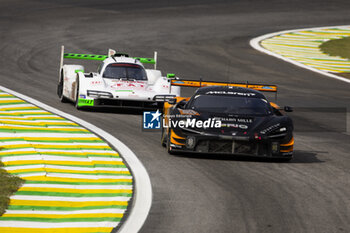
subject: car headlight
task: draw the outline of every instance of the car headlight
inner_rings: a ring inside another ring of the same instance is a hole
[[[273,132],[284,132],[282,131],[280,131],[278,130],[282,128],[282,130],[284,129],[286,132],[286,128],[285,127],[281,127],[279,122],[278,124],[277,122],[277,124],[272,125],[260,131],[261,134],[269,134]]]
[[[276,123],[278,124],[272,125],[270,126],[260,131],[260,132],[262,135],[266,135],[269,138],[281,138],[286,136],[287,134],[288,129],[287,126],[281,126],[280,123]]]
[[[281,128],[280,127],[278,131],[280,132],[284,132],[288,130],[287,129],[286,127],[282,127]]]
[[[280,128],[276,128],[276,129],[271,131],[267,133],[268,137],[269,138],[273,138],[277,139],[278,138],[282,138],[286,136],[287,134],[287,127],[278,127]]]
[[[87,94],[89,97],[98,98],[113,98],[113,95],[111,93],[102,91],[89,90],[88,89]]]

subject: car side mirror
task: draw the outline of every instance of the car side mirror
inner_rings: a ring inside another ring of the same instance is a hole
[[[293,108],[289,106],[284,106],[284,111],[287,112],[293,112]]]
[[[178,103],[176,107],[182,109],[184,108],[187,102],[183,100],[182,100],[179,102]]]
[[[175,74],[171,73],[167,73],[167,78],[170,79],[174,79],[175,78]]]
[[[172,105],[176,104],[177,100],[174,98],[172,98],[167,101],[167,102]]]

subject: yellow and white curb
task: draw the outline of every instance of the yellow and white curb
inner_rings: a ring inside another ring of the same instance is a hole
[[[88,123],[52,108],[30,98],[0,86],[0,157],[6,171],[25,180],[24,184],[10,199],[10,204],[7,210],[0,218],[0,232],[42,233],[51,232],[57,233],[64,232],[110,232],[119,225],[119,232],[136,232],[140,229],[148,214],[151,204],[152,193],[150,181],[147,172],[134,154],[123,144],[111,135]],[[128,218],[124,217],[128,209]],[[95,133],[103,137],[105,141],[100,138]],[[119,151],[113,149],[110,144]]]
[[[251,40],[250,44],[253,48],[270,55],[294,64],[296,65],[344,82],[350,83],[350,79],[339,76],[333,73],[350,72],[350,60],[335,56],[330,56],[324,53],[320,50],[319,46],[326,41],[334,39],[339,39],[350,36],[350,26],[333,26],[331,27],[324,27],[300,29],[283,31],[269,34],[258,37]]]

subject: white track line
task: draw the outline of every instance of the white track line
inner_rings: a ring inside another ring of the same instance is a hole
[[[250,45],[255,49],[259,51],[278,58],[285,61],[293,64],[306,69],[313,71],[332,78],[335,79],[348,83],[350,83],[350,80],[337,75],[328,73],[324,71],[316,69],[312,67],[308,66],[296,61],[270,51],[264,48],[260,45],[260,42],[266,39],[283,34],[295,32],[305,30],[310,30],[325,29],[335,27],[339,28],[344,27],[349,27],[349,25],[343,25],[341,26],[332,26],[322,27],[308,28],[289,30],[271,33],[254,38],[250,41]]]
[[[98,170],[99,171],[128,171],[128,168],[119,168],[101,167],[97,168],[87,167],[72,166],[56,165],[39,164],[37,165],[26,165],[14,166],[4,167],[5,170],[9,171],[27,169],[46,168],[66,170],[85,171],[94,171]]]
[[[63,188],[70,189],[90,189],[88,190],[95,189],[113,189],[111,190],[118,189],[132,189],[132,186],[130,185],[87,185],[74,185],[56,184],[45,184],[41,183],[37,184],[32,184],[24,183],[22,187],[23,188],[29,187],[32,188],[60,188],[65,189]]]
[[[21,228],[40,228],[45,229],[50,228],[48,229],[65,228],[100,228],[104,227],[113,228],[119,224],[121,223],[117,221],[115,222],[108,221],[100,222],[61,222],[57,223],[53,222],[52,223],[48,222],[42,223],[43,222],[25,221],[6,221],[0,220],[0,224],[3,228],[4,227],[18,228],[18,226],[21,226]],[[136,231],[130,231],[131,232],[129,233],[134,232]]]
[[[125,213],[125,210],[123,209],[94,209],[92,210],[88,210],[68,211],[48,211],[34,210],[36,211],[30,210],[6,210],[6,214],[34,214],[32,213],[39,214],[60,214],[64,215],[65,214],[69,215],[76,214],[97,214],[101,213],[102,214],[109,213],[116,214],[120,213],[121,214]]]
[[[145,168],[133,152],[123,143],[112,135],[97,127],[83,120],[54,108],[29,97],[4,87],[0,85],[0,89],[8,93],[16,96],[41,108],[75,122],[100,136],[114,147],[122,156],[130,167],[133,174],[133,178],[135,187],[133,194],[134,196],[129,215],[120,228],[119,233],[135,233],[139,231],[143,225],[147,217],[151,207],[152,201],[152,190],[150,178]],[[18,222],[16,222],[14,226],[18,226]],[[77,224],[78,226],[82,226],[82,224]]]
[[[49,201],[56,202],[60,201],[73,202],[83,202],[89,204],[87,203],[94,202],[104,202],[129,201],[131,197],[115,196],[117,197],[106,197],[108,196],[102,197],[74,197],[56,196],[52,196],[32,195],[13,195],[12,197],[11,195],[11,200],[28,200],[33,201],[33,204],[35,204],[35,201]]]

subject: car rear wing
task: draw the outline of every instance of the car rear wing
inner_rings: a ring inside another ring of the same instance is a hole
[[[60,70],[61,70],[63,66],[63,62],[64,58],[69,59],[74,59],[93,60],[102,61],[108,58],[109,57],[115,57],[122,56],[129,57],[129,55],[125,53],[117,53],[115,50],[109,49],[107,55],[85,54],[69,53],[65,53],[64,51],[64,47],[62,44],[61,49],[60,66]],[[155,50],[154,54],[154,58],[150,58],[134,57],[132,58],[139,60],[141,63],[154,64],[154,69],[156,69],[157,59],[157,53]]]
[[[172,79],[170,80],[172,86],[176,86],[195,87],[216,86],[226,86],[243,87],[265,92],[277,92],[277,86],[275,85],[260,84],[242,83],[221,82],[217,81],[213,81],[193,80]]]
[[[274,93],[274,96],[276,102],[277,100],[277,87],[276,85],[262,84],[242,83],[223,82],[217,81],[211,81],[195,80],[191,80],[177,79],[175,78],[170,80],[170,88],[171,90],[171,86],[194,87],[198,87],[197,88],[208,86],[230,86],[248,88],[264,92]]]

